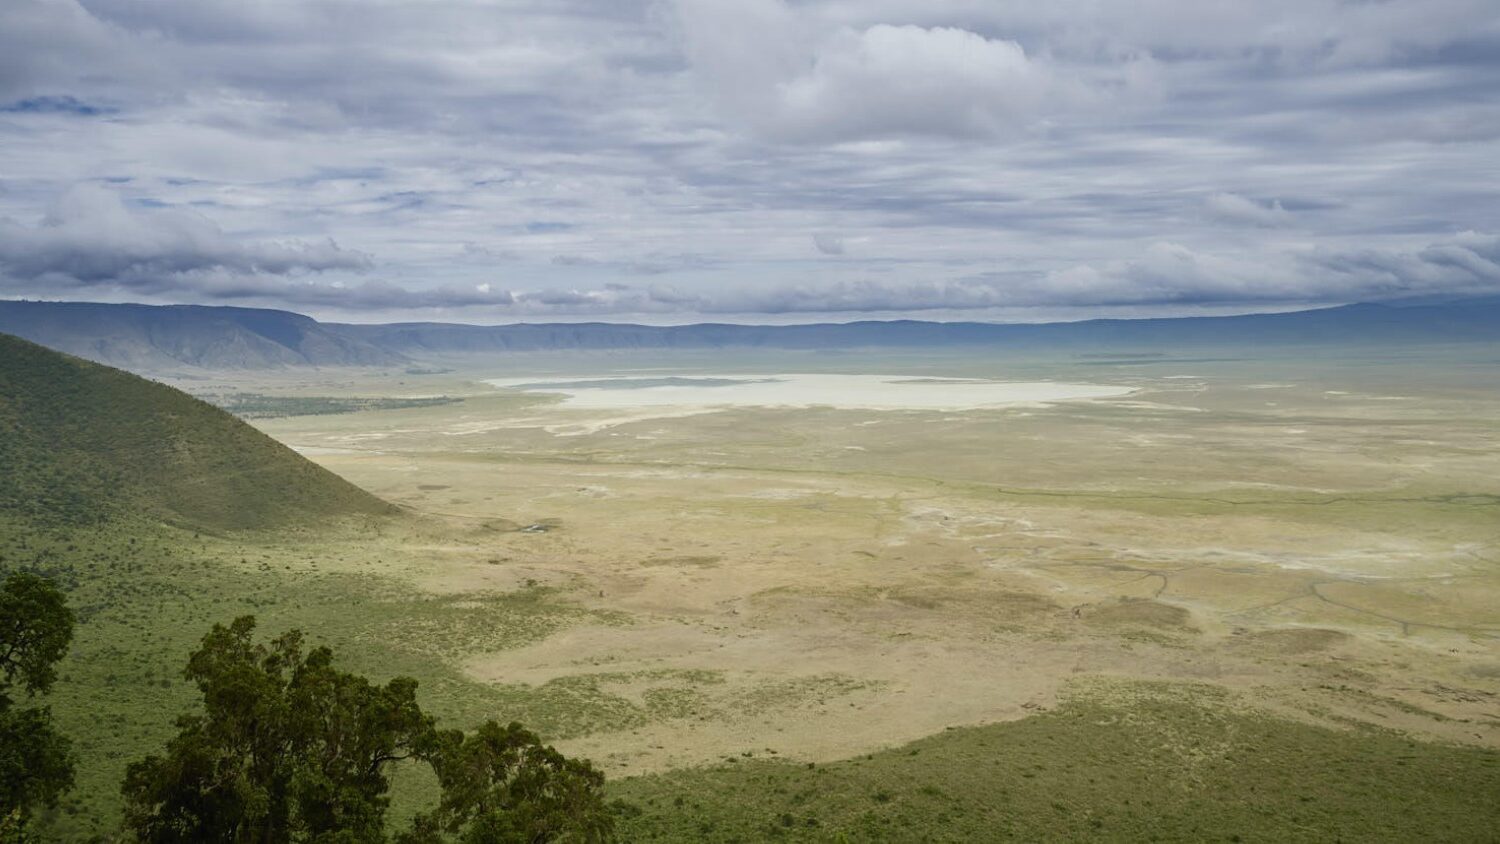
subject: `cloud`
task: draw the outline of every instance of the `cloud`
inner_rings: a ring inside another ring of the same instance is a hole
[[[353,311],[481,309],[508,318],[592,316],[669,315],[679,318],[732,315],[739,317],[920,314],[938,311],[954,313],[1040,308],[1241,306],[1253,309],[1291,304],[1312,305],[1391,300],[1432,295],[1483,295],[1500,293],[1500,236],[1466,233],[1409,250],[1287,250],[1274,253],[1204,253],[1170,241],[1151,244],[1133,258],[1073,266],[1048,272],[994,272],[956,278],[926,280],[874,279],[694,291],[675,286],[609,283],[594,288],[506,289],[497,283],[412,289],[379,280],[356,285],[328,284],[278,277],[216,277],[195,281],[194,290],[215,302],[270,299],[303,307],[333,307]]]
[[[1268,228],[1288,226],[1292,223],[1292,215],[1284,209],[1278,200],[1265,204],[1231,193],[1219,192],[1209,195],[1204,202],[1205,210],[1216,219],[1227,223]]]
[[[1139,88],[1150,62],[1136,57],[1124,63],[1108,79],[1068,73],[1042,58],[1032,57],[1017,41],[986,36],[960,27],[877,24],[863,27],[843,26],[819,33],[816,20],[779,0],[681,0],[678,5],[690,60],[729,119],[739,121],[761,135],[786,141],[833,142],[912,136],[986,138],[1022,132],[1045,116],[1081,107],[1102,105],[1105,92]]]
[[[550,261],[553,265],[567,267],[597,268],[604,271],[636,275],[661,275],[695,269],[711,268],[715,262],[710,256],[694,253],[670,253],[654,251],[632,258],[605,259],[579,254],[559,254],[551,256]]]
[[[999,134],[1026,122],[1052,97],[1066,96],[1048,69],[1029,59],[1021,46],[1013,41],[988,39],[963,29],[878,25],[862,31],[841,30],[819,47],[807,72],[777,83],[780,93],[777,112],[766,116],[787,134],[797,137],[843,139],[915,135],[985,136]]]
[[[1292,249],[1264,252],[1203,253],[1175,243],[1154,243],[1138,258],[1078,266],[1047,274],[1025,292],[1025,304],[1249,304],[1314,304],[1388,300],[1435,295],[1487,295],[1500,293],[1500,236],[1468,232],[1411,249]]]
[[[1311,0],[998,3],[964,0],[576,0],[559,3],[306,0],[279,3],[191,0],[9,0],[0,3],[0,144],[9,165],[0,193],[0,288],[9,293],[286,305],[332,316],[415,309],[450,317],[645,314],[975,314],[1024,303],[1170,309],[1202,302],[1282,304],[1494,290],[1491,236],[1452,233],[1500,231],[1494,195],[1484,183],[1500,133],[1500,6],[1490,0]],[[109,186],[119,197],[69,200],[56,199],[80,182]]]
[[[1404,248],[1294,246],[1273,250],[1204,250],[1166,241],[1153,242],[1131,257],[1078,263],[1046,271],[998,270],[962,275],[933,273],[931,278],[798,279],[763,285],[694,289],[672,284],[638,285],[606,280],[617,275],[653,275],[720,268],[713,258],[695,253],[648,252],[632,258],[604,259],[582,254],[555,254],[549,263],[604,278],[590,286],[520,285],[489,278],[477,283],[403,284],[385,278],[355,283],[342,276],[372,271],[372,258],[332,242],[242,240],[230,236],[209,219],[192,211],[123,202],[118,191],[83,183],[60,195],[37,226],[0,219],[0,281],[13,290],[54,292],[107,290],[198,301],[271,304],[352,312],[481,309],[514,317],[649,314],[700,315],[891,314],[1035,307],[1241,305],[1384,300],[1437,294],[1472,295],[1500,293],[1500,236],[1468,232]],[[1206,201],[1218,212],[1254,225],[1280,224],[1288,212],[1231,194],[1215,194]],[[824,255],[844,255],[844,237],[815,232],[812,243]],[[307,278],[312,274],[334,274],[333,282]]]
[[[0,113],[27,114],[64,114],[76,116],[96,116],[111,113],[113,109],[83,102],[72,96],[40,96],[20,100],[0,106]]]
[[[230,237],[204,216],[176,209],[128,208],[113,190],[86,184],[74,187],[58,198],[39,225],[27,226],[7,220],[0,221],[0,268],[9,278],[25,281],[60,277],[81,285],[159,283],[160,278],[213,271],[242,275],[276,275],[334,270],[362,271],[371,268],[370,256],[342,249],[331,240],[311,243],[301,241],[245,243]]]
[[[824,233],[814,233],[813,238],[815,248],[824,255],[836,256],[845,254],[845,242],[843,238],[835,235]]]
[[[43,101],[83,84],[98,89],[117,89],[120,81],[149,77],[152,62],[147,55],[131,47],[128,34],[102,21],[75,0],[7,0],[0,14],[0,100]]]
[[[1164,306],[1322,304],[1389,300],[1431,295],[1486,295],[1500,293],[1500,236],[1466,233],[1412,250],[1289,250],[1272,253],[1205,253],[1171,242],[1152,243],[1136,258],[1075,266],[1046,273],[994,273],[951,280],[920,282],[862,280],[858,282],[818,285],[782,285],[763,292],[712,297],[692,303],[702,313],[909,313],[937,310],[958,311],[1047,306],[1072,308],[1123,305]]]
[[[1315,248],[1301,257],[1305,265],[1321,273],[1326,286],[1346,291],[1346,296],[1389,298],[1440,294],[1483,295],[1500,292],[1500,236],[1473,232],[1466,232],[1411,250],[1373,249],[1342,250]]]

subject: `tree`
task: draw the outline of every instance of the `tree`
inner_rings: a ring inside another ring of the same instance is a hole
[[[416,820],[413,832],[403,838],[403,844],[438,841],[444,832],[467,844],[499,844],[558,841],[599,842],[613,840],[613,817],[602,798],[603,774],[586,761],[566,758],[516,722],[504,727],[490,720],[469,737],[456,730],[438,734],[428,755],[443,790],[437,810]]]
[[[65,654],[71,642],[75,617],[64,596],[48,579],[29,572],[14,572],[8,576],[0,590],[0,671],[3,675],[0,692],[7,694],[18,678],[28,694],[46,693],[55,679],[55,665]]]
[[[455,730],[440,730],[415,702],[416,681],[399,677],[382,686],[334,668],[332,651],[322,646],[303,655],[302,634],[294,630],[264,645],[253,642],[254,618],[242,616],[227,627],[216,625],[189,660],[185,675],[196,683],[203,697],[203,713],[183,716],[164,753],[129,765],[123,787],[127,829],[147,842],[317,842],[324,844],[383,841],[390,765],[408,757],[431,763],[443,789],[439,807],[419,819],[402,841],[424,844],[452,837],[475,844],[565,840],[596,842],[610,840],[611,821],[601,795],[603,776],[586,762],[567,759],[521,727],[486,723],[472,737]]]
[[[333,667],[331,650],[323,646],[303,655],[301,634],[294,630],[265,645],[252,642],[253,617],[238,618],[228,627],[216,625],[190,659],[184,676],[198,684],[205,712],[178,718],[179,734],[169,742],[165,753],[130,765],[123,786],[127,825],[141,840],[157,842],[220,841],[230,842],[363,841],[382,840],[389,765],[411,756],[419,742],[429,741],[435,727],[415,702],[416,681],[400,677],[381,687]]]
[[[18,707],[14,698],[17,687],[29,697],[48,692],[56,678],[55,664],[65,655],[72,638],[75,618],[62,593],[48,579],[26,572],[11,573],[0,587],[0,818],[0,833],[18,836],[30,810],[37,805],[53,806],[74,781],[70,740],[56,731],[48,707]]]

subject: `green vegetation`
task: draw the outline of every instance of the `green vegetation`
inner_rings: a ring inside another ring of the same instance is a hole
[[[123,815],[143,840],[243,839],[253,825],[276,841],[336,831],[347,840],[367,840],[381,828],[389,791],[385,771],[405,756],[419,756],[434,769],[426,780],[403,774],[402,818],[433,804],[409,840],[472,839],[521,822],[532,840],[547,840],[580,818],[588,841],[608,831],[594,797],[602,778],[584,763],[563,759],[518,726],[486,725],[478,739],[433,728],[433,717],[457,714],[467,723],[483,722],[506,695],[466,680],[432,655],[474,644],[454,622],[461,608],[367,573],[319,574],[307,553],[307,541],[379,535],[394,509],[297,455],[222,410],[165,386],[0,335],[0,533],[0,572],[10,572],[17,591],[0,603],[7,617],[41,606],[43,575],[62,585],[79,619],[78,641],[59,669],[49,702],[61,731],[53,731],[48,708],[13,711],[7,685],[0,729],[0,776],[10,807],[37,805],[33,827],[48,840],[78,840],[115,832]],[[285,633],[269,647],[249,643],[249,626],[216,629],[193,656],[186,675],[204,700],[205,715],[184,717],[175,738],[163,713],[190,708],[195,694],[175,668],[211,620],[252,612],[262,615],[274,632],[309,626],[347,648],[351,663],[388,680],[383,686],[334,669],[328,648],[301,654],[299,634]],[[550,599],[546,589],[461,596],[492,623],[486,642],[540,636],[577,612]],[[54,636],[6,649],[18,662],[6,670],[31,692],[48,691],[67,638]],[[488,757],[488,778],[461,793],[439,794],[440,787]],[[429,635],[420,649],[402,650],[399,618]],[[414,675],[440,689],[435,709],[421,710]],[[166,742],[167,754],[131,765],[123,804],[120,787],[127,763]],[[327,520],[346,514],[373,517],[344,527]],[[284,547],[243,529],[273,529]],[[336,740],[338,766],[323,765]]]
[[[1156,841],[1490,841],[1500,827],[1500,752],[1426,743],[1372,727],[1337,731],[1239,710],[1220,694],[1199,686],[1141,686],[1130,694],[1085,694],[1051,711],[1015,722],[949,731],[899,748],[822,766],[744,757],[713,768],[616,781],[610,791],[633,807],[621,816],[621,835],[629,841],[1026,841],[1059,840]]]
[[[138,514],[197,528],[217,530],[266,528],[331,516],[387,513],[392,508],[219,409],[172,388],[113,369],[64,355],[7,335],[0,335],[0,467],[0,513],[19,515],[32,524],[83,525]]]
[[[446,835],[473,842],[605,841],[611,836],[612,818],[600,795],[603,777],[586,762],[566,759],[520,726],[485,722],[474,735],[439,729],[416,702],[416,681],[400,676],[381,686],[334,667],[332,650],[322,646],[303,653],[301,631],[291,631],[264,645],[253,642],[254,618],[245,615],[228,627],[215,625],[189,660],[185,674],[201,692],[203,713],[178,718],[179,731],[162,754],[130,765],[122,788],[127,800],[126,827],[144,842],[228,841],[385,841],[390,768],[405,758],[431,764],[443,790],[438,808],[420,817],[402,840],[413,844],[446,840]]]
[[[426,753],[438,777],[443,794],[437,809],[415,819],[413,832],[398,839],[404,844],[429,844],[450,835],[467,844],[501,844],[505,842],[543,842],[557,840],[600,842],[613,839],[614,815],[601,796],[605,777],[585,761],[571,760],[541,744],[536,736],[514,723],[504,727],[490,720],[469,736],[453,730],[436,735]]]
[[[417,398],[280,396],[255,393],[231,393],[220,395],[202,395],[203,399],[242,418],[251,419],[278,418],[300,416],[340,414],[376,410],[394,410],[429,407],[458,403],[464,399],[441,396]]]
[[[422,625],[453,621],[452,602],[424,597],[405,584],[371,574],[308,571],[306,558],[338,554],[327,542],[343,533],[334,529],[288,535],[292,547],[281,548],[236,537],[198,536],[170,526],[118,521],[101,526],[36,531],[0,518],[0,571],[35,570],[63,586],[79,618],[74,644],[62,663],[49,701],[61,731],[74,740],[78,787],[62,796],[56,809],[42,812],[38,822],[51,840],[79,840],[116,829],[122,809],[119,786],[127,764],[171,739],[172,723],[163,713],[188,710],[197,694],[178,669],[209,627],[222,618],[253,614],[270,635],[298,628],[312,631],[338,653],[349,669],[382,682],[404,675],[421,682],[418,698],[424,710],[443,722],[474,724],[498,715],[521,720],[551,738],[561,737],[557,728],[584,717],[579,709],[555,708],[556,698],[537,689],[478,684],[418,642],[408,649],[400,632],[403,621]],[[539,589],[524,589],[511,602],[494,595],[486,599],[505,607],[514,630],[545,629],[558,617],[574,617],[580,611]],[[403,818],[436,797],[436,785],[427,778],[398,777],[392,813]]]
[[[342,832],[358,841],[382,837],[389,785],[385,770],[399,760],[414,756],[435,727],[415,701],[416,682],[400,677],[381,687],[332,666],[332,651],[324,646],[304,655],[300,631],[286,632],[267,646],[252,642],[253,617],[243,616],[227,628],[217,624],[189,660],[185,674],[201,692],[204,714],[183,716],[164,756],[150,756],[129,766],[124,784],[127,827],[144,841],[190,841],[315,840]]]
[[[55,665],[66,652],[73,635],[74,617],[61,592],[44,578],[19,571],[8,576],[0,590],[0,680],[0,841],[22,840],[33,809],[38,806],[55,807],[60,794],[73,784],[73,765],[70,741],[55,729],[50,709],[43,707],[18,707],[13,696],[19,689],[29,697],[48,692],[56,679]]]
[[[418,706],[417,681],[398,675],[381,686],[335,667],[331,648],[302,649],[302,633],[292,629],[265,645],[252,642],[253,620],[244,616],[229,627],[215,626],[189,659],[183,677],[195,685],[200,704],[171,668],[180,659],[174,652],[189,619],[222,610],[225,595],[245,589],[240,605],[270,604],[249,577],[183,563],[181,549],[131,537],[125,547],[157,562],[164,571],[126,570],[134,590],[85,569],[48,563],[53,545],[37,537],[19,541],[81,600],[81,646],[56,668],[72,634],[73,613],[46,577],[13,571],[0,594],[0,651],[6,684],[0,690],[0,841],[32,830],[44,840],[82,840],[118,829],[122,774],[126,828],[142,841],[379,840],[425,805],[429,807],[399,839],[404,842],[606,840],[613,821],[599,794],[604,777],[585,762],[564,758],[520,726],[484,721],[476,734],[437,729],[433,713]],[[433,773],[415,782],[407,771],[402,810],[387,824],[391,774],[405,757],[425,763]],[[54,728],[50,708],[13,709],[11,682],[30,693],[50,692],[60,730]],[[161,612],[195,590],[202,605],[190,613]],[[125,767],[124,762],[165,742],[166,752]],[[337,599],[331,592],[308,609],[323,617]],[[77,555],[90,538],[83,533],[64,539]],[[202,710],[177,718],[175,737],[166,713],[176,709]],[[491,700],[468,707],[464,715],[496,711]],[[366,650],[366,662],[392,662]],[[357,592],[343,582],[345,604]],[[16,550],[9,546],[2,558],[15,563]],[[366,589],[366,600],[377,602],[379,590]],[[225,580],[217,594],[205,583]]]
[[[616,620],[611,614],[586,611],[561,602],[555,589],[536,586],[528,586],[511,592],[479,592],[429,597],[410,596],[402,617],[389,619],[371,632],[410,653],[456,660],[466,655],[522,646],[536,642],[565,627],[585,620],[600,621]]]
[[[561,740],[599,733],[639,729],[653,723],[677,720],[715,722],[795,708],[876,687],[880,684],[834,673],[768,681],[749,687],[729,685],[720,671],[658,669],[641,671],[568,674],[536,686],[500,684],[490,688],[505,710]]]

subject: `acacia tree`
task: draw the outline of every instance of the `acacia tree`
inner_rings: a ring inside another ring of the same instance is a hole
[[[439,733],[427,755],[443,789],[440,804],[434,812],[417,818],[412,832],[402,838],[402,844],[420,844],[443,840],[444,833],[465,844],[502,844],[506,842],[547,842],[561,839],[583,842],[606,842],[613,837],[613,816],[601,797],[604,775],[585,760],[568,759],[517,723],[504,726],[489,720],[470,736],[456,730]]]
[[[304,654],[301,634],[294,630],[264,645],[252,641],[255,619],[246,615],[227,627],[216,625],[190,659],[184,676],[196,683],[202,695],[204,713],[178,718],[179,734],[168,742],[165,756],[152,756],[129,766],[123,788],[127,825],[142,841],[195,842],[369,841],[382,839],[389,764],[408,757],[433,731],[432,720],[417,707],[414,680],[398,677],[382,687],[333,667],[331,650],[323,646]]]
[[[49,691],[56,678],[56,663],[64,656],[72,639],[75,618],[62,593],[46,578],[27,572],[11,573],[0,587],[0,839],[19,836],[29,811],[36,806],[52,806],[74,781],[70,741],[55,730],[49,708],[43,706],[19,707],[14,697],[18,690],[29,697]]]
[[[518,725],[503,728],[491,721],[472,736],[440,730],[415,702],[416,681],[398,677],[382,687],[333,667],[333,653],[324,646],[303,654],[301,633],[292,631],[264,645],[253,642],[254,618],[242,616],[227,627],[216,625],[190,659],[185,673],[203,693],[203,713],[178,718],[179,734],[168,743],[165,753],[130,765],[123,785],[127,828],[145,842],[364,842],[384,840],[389,766],[405,758],[430,762],[443,788],[439,808],[419,819],[402,841],[435,842],[453,835],[466,842],[605,841],[610,836],[610,816],[600,793],[603,777],[587,763],[567,759]]]

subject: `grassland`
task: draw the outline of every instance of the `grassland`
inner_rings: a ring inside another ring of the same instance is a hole
[[[1357,356],[1316,366],[1291,358],[1022,360],[928,359],[743,359],[738,372],[850,371],[1098,382],[1135,388],[1123,398],[944,413],[764,407],[679,416],[659,410],[578,410],[537,397],[471,389],[462,406],[265,423],[264,428],[385,498],[458,525],[551,525],[543,535],[503,535],[490,572],[459,566],[418,576],[439,590],[513,566],[575,578],[579,603],[632,618],[624,629],[577,625],[536,644],[462,659],[463,671],[482,682],[541,685],[600,671],[714,671],[734,694],[801,676],[849,677],[869,686],[788,705],[766,717],[670,719],[573,738],[563,745],[624,774],[706,764],[757,746],[821,763],[924,737],[950,726],[1016,719],[1050,703],[1079,674],[1212,682],[1244,693],[1263,710],[1325,726],[1372,723],[1438,739],[1496,747],[1500,620],[1500,501],[1493,478],[1500,477],[1500,383],[1466,351],[1430,360]],[[724,362],[685,355],[636,360],[533,358],[526,373],[485,370],[483,375],[575,376],[619,370],[724,372]],[[477,372],[458,361],[428,389],[458,396]]]
[[[625,823],[629,840],[977,840],[1015,838],[1318,840],[1408,837],[1481,841],[1494,826],[1495,751],[1500,741],[1500,383],[1462,356],[1429,361],[1218,361],[773,358],[741,361],[744,372],[857,369],[905,374],[1089,381],[1133,387],[1124,398],[951,413],[757,408],[691,415],[575,410],[546,397],[495,393],[479,377],[607,374],[620,368],[724,371],[723,361],[681,356],[636,360],[583,356],[446,363],[443,371],[380,375],[348,371],[214,378],[183,384],[201,392],[250,392],[283,400],[444,395],[462,402],[258,419],[258,428],[403,509],[399,517],[353,514],[266,530],[205,530],[152,517],[67,525],[0,524],[0,568],[37,567],[63,579],[83,620],[52,704],[81,750],[80,786],[50,822],[62,840],[110,830],[122,766],[159,745],[192,695],[175,671],[208,625],[249,611],[270,631],[300,625],[371,677],[418,676],[424,704],[454,725],[517,717],[569,752],[595,758],[636,811]],[[403,775],[397,792],[400,813],[430,797],[430,783]]]
[[[1054,710],[1009,723],[953,729],[907,745],[828,764],[797,764],[754,752],[705,770],[680,771],[620,781],[612,791],[628,804],[622,818],[624,840],[689,842],[816,841],[1209,841],[1232,842],[1431,841],[1492,841],[1500,824],[1500,804],[1474,796],[1500,791],[1500,753],[1472,748],[1421,744],[1386,730],[1335,731],[1244,711],[1216,688],[1180,684],[1083,689]]]
[[[544,691],[479,684],[461,675],[441,654],[514,647],[538,640],[565,625],[584,620],[612,623],[609,616],[582,610],[541,586],[437,596],[413,591],[405,580],[364,570],[373,560],[350,561],[346,555],[372,533],[393,528],[375,521],[322,527],[316,531],[282,530],[273,537],[239,533],[228,539],[145,522],[117,522],[107,525],[41,531],[0,523],[0,572],[21,568],[42,572],[64,585],[79,616],[77,636],[50,701],[62,729],[75,739],[79,759],[77,788],[43,819],[47,837],[70,841],[112,831],[119,808],[118,787],[126,764],[160,747],[172,732],[175,715],[191,711],[196,692],[180,676],[186,657],[212,624],[247,614],[256,616],[264,634],[300,627],[336,649],[344,665],[373,677],[416,676],[423,681],[423,703],[446,722],[469,725],[503,712],[560,737],[611,722],[623,700],[581,689],[561,702]],[[420,800],[427,783],[406,784]]]

